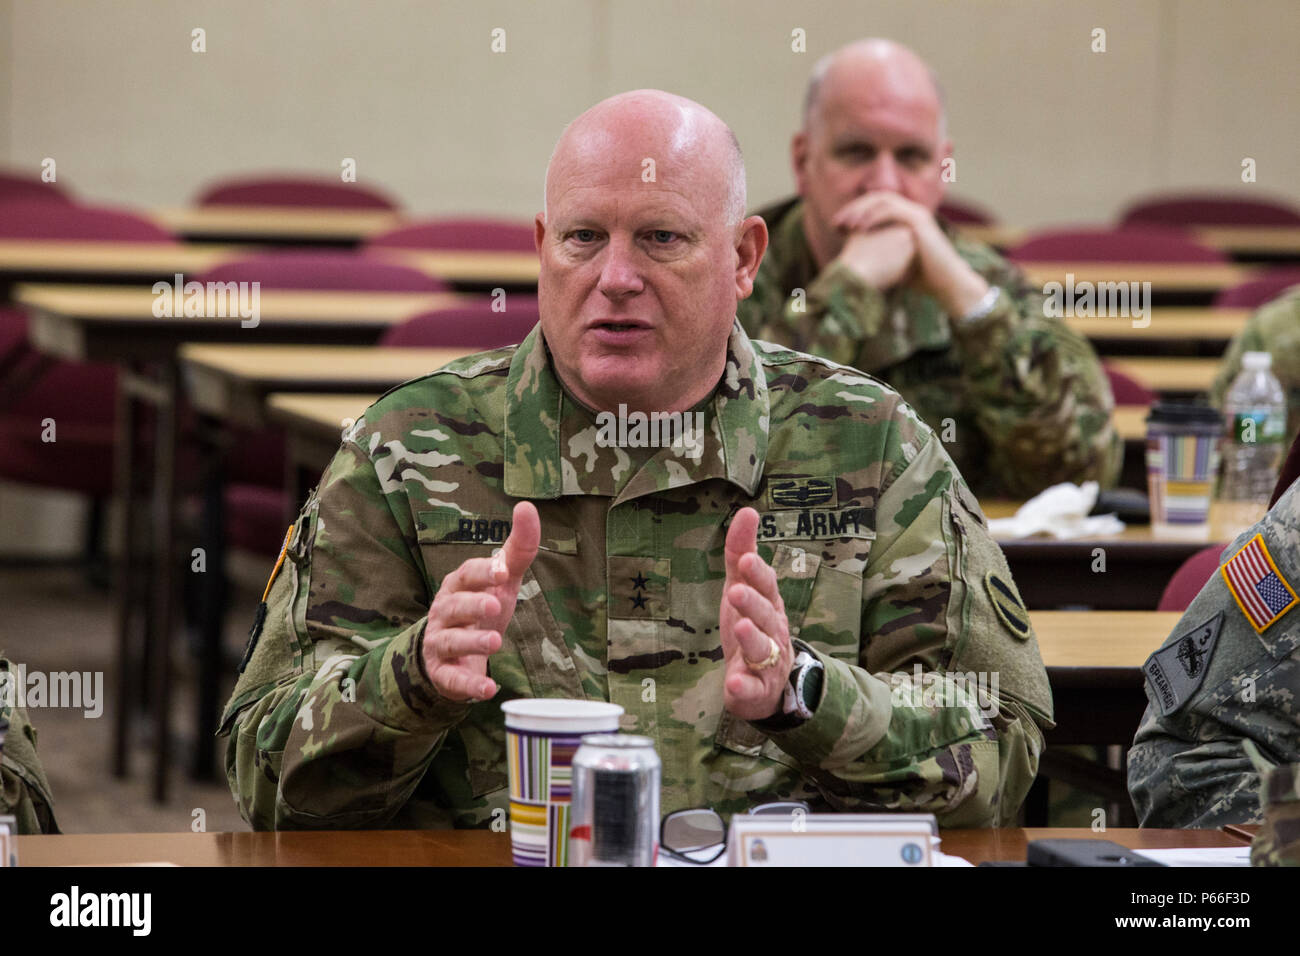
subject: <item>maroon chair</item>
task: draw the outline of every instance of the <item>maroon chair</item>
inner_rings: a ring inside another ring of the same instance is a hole
[[[19,482],[81,492],[101,501],[111,495],[117,373],[113,364],[57,361],[36,355],[26,343],[26,316],[21,309],[6,309],[0,319],[0,351],[9,351],[4,361],[14,377],[5,379],[12,385],[20,376],[25,382],[21,388],[12,388],[0,413],[0,477]],[[126,211],[43,199],[23,199],[0,203],[0,238],[172,242],[170,234],[153,223]],[[56,442],[41,441],[43,419],[54,418]]]
[[[379,261],[348,251],[289,251],[266,252],[219,264],[196,278],[201,282],[260,282],[260,288],[338,291],[439,292],[449,289],[443,281],[406,266]]]
[[[1220,263],[1228,260],[1221,251],[1192,240],[1181,230],[1162,227],[1134,227],[1115,228],[1084,228],[1041,231],[1013,247],[1007,254],[1010,259],[1019,262],[1071,262]]]
[[[1300,475],[1300,434],[1298,434],[1292,445],[1280,471],[1279,477],[1269,502],[1270,510]]]
[[[513,295],[507,297],[505,311],[493,312],[490,298],[470,304],[423,313],[387,330],[380,341],[380,345],[392,347],[478,347],[485,350],[521,343],[539,320],[537,298]]]
[[[327,177],[285,175],[281,176],[243,176],[220,181],[206,188],[197,199],[198,206],[225,205],[246,205],[367,209],[396,211],[400,206],[383,192],[374,188]]]
[[[1184,561],[1172,577],[1162,593],[1157,610],[1184,612],[1205,585],[1217,571],[1220,565],[1219,558],[1225,546],[1213,545],[1200,550]]]
[[[475,218],[434,219],[406,225],[373,237],[366,244],[366,248],[387,248],[533,252],[535,248],[533,224],[489,218]]]
[[[411,268],[370,259],[352,252],[330,251],[271,251],[218,265],[196,277],[199,282],[259,282],[261,289],[280,289],[418,292],[441,292],[447,288],[443,282]],[[268,428],[259,430],[231,429],[232,451],[226,463],[227,475],[224,497],[227,518],[224,526],[227,545],[274,558],[283,542],[286,502],[284,449],[287,440],[282,428]]]
[[[1289,226],[1300,225],[1300,211],[1284,201],[1255,198],[1244,199],[1222,195],[1189,193],[1154,197],[1137,202],[1126,208],[1121,217],[1121,225],[1149,225],[1179,227],[1218,226]]]
[[[160,226],[128,210],[86,205],[74,202],[51,202],[47,199],[11,199],[0,204],[0,238],[10,239],[101,240],[120,242],[130,241],[149,242],[172,242],[175,238]]]
[[[1127,405],[1150,406],[1155,400],[1156,394],[1125,373],[1103,362],[1103,368],[1108,378],[1114,399],[1115,405]]]
[[[1300,269],[1290,268],[1284,268],[1268,271],[1259,277],[1222,290],[1214,299],[1214,306],[1220,308],[1255,308],[1276,299],[1293,286],[1300,286]]]
[[[35,176],[0,170],[0,202],[26,199],[65,202],[72,201],[62,186],[56,183],[46,182]]]
[[[955,224],[993,225],[996,221],[995,217],[983,207],[961,200],[946,198],[939,206],[937,212],[938,216]]]

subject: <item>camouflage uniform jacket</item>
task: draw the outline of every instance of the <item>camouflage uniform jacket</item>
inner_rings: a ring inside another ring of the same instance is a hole
[[[1261,823],[1260,776],[1242,743],[1250,740],[1270,764],[1300,763],[1300,615],[1294,595],[1300,583],[1300,484],[1295,482],[1261,521],[1238,537],[1221,556],[1221,566],[1195,598],[1164,645],[1144,664],[1148,705],[1129,754],[1128,785],[1141,824],[1156,827],[1218,827],[1229,823]],[[1243,553],[1258,534],[1268,555],[1265,560],[1255,546]]]
[[[8,661],[0,657],[0,739],[4,740],[0,748],[0,815],[15,815],[19,833],[30,834],[60,832],[54,816],[51,791],[36,750],[36,733],[23,708],[17,706],[15,699],[17,687],[12,683],[19,673],[11,669]]]
[[[1284,449],[1291,444],[1300,430],[1300,286],[1296,286],[1252,314],[1241,331],[1234,338],[1224,355],[1211,390],[1211,400],[1216,407],[1222,407],[1233,382],[1242,369],[1243,354],[1248,351],[1263,351],[1272,354],[1272,372],[1278,379],[1286,396],[1288,409],[1287,427],[1283,442]]]
[[[808,798],[837,809],[933,811],[946,825],[993,825],[1012,820],[1034,775],[1053,704],[1035,637],[979,507],[933,434],[890,389],[852,369],[749,339],[736,323],[719,387],[705,403],[703,454],[693,459],[672,448],[627,450],[597,445],[596,418],[560,387],[538,326],[521,345],[467,357],[386,393],[351,427],[292,530],[283,571],[272,582],[266,628],[254,645],[223,719],[229,780],[244,817],[256,828],[484,826],[500,819],[508,799],[501,701],[523,696],[611,700],[626,709],[622,729],[654,738],[663,764],[662,811],[709,805],[728,815],[762,798]],[[760,512],[760,554],[776,568],[792,631],[823,662],[827,672],[814,716],[797,727],[768,735],[723,709],[724,664],[718,629],[727,521],[747,504]],[[533,500],[541,517],[541,550],[522,582],[517,609],[488,668],[500,689],[494,700],[472,704],[441,699],[424,672],[420,647],[429,605],[443,578],[468,558],[487,556],[507,537],[514,502]],[[962,697],[956,673],[984,674],[995,699]]]
[[[739,318],[749,335],[811,352],[870,373],[892,386],[939,435],[966,480],[979,495],[1024,499],[1057,482],[1096,479],[1106,488],[1118,481],[1123,443],[1111,423],[1113,404],[1109,383],[1091,346],[1057,319],[1045,317],[1041,295],[1029,289],[1022,274],[986,245],[948,233],[958,253],[988,282],[1003,292],[990,314],[978,320],[955,324],[932,296],[903,286],[885,293],[868,285],[839,262],[818,270],[804,234],[801,202],[797,200],[761,212],[771,228],[770,241],[750,298],[740,303]]]

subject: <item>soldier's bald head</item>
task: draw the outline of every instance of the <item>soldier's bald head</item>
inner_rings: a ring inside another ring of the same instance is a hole
[[[716,193],[728,226],[742,222],[746,204],[745,170],[740,145],[733,131],[714,113],[695,101],[662,91],[646,89],[619,94],[597,103],[570,123],[558,139],[547,168],[544,199],[549,217],[549,198],[594,167],[615,168],[620,175],[634,176],[644,182],[658,182],[670,188],[694,188]]]
[[[813,68],[806,91],[803,106],[803,126],[807,131],[820,120],[824,106],[845,95],[868,95],[907,104],[912,108],[935,115],[938,140],[946,139],[946,114],[943,91],[932,68],[909,48],[885,38],[866,38],[849,44],[822,57]]]

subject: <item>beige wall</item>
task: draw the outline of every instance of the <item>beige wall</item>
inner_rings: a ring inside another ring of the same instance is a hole
[[[1055,0],[915,0],[900,3],[604,0],[350,2],[234,0],[167,3],[145,0],[87,3],[11,0],[0,5],[3,45],[0,159],[35,169],[45,156],[56,158],[60,178],[86,198],[143,204],[182,204],[213,177],[240,170],[305,169],[336,176],[343,157],[356,158],[361,180],[386,186],[413,211],[484,211],[530,217],[539,204],[543,167],[562,124],[603,95],[638,86],[660,86],[700,99],[734,125],[747,154],[754,205],[790,190],[786,153],[807,72],[817,56],[856,36],[881,33],[910,43],[935,64],[946,86],[957,155],[956,194],[991,205],[1007,222],[1031,224],[1109,218],[1131,197],[1156,189],[1193,186],[1300,198],[1300,151],[1296,149],[1294,51],[1300,48],[1300,5],[1291,0],[1178,0],[1066,2]],[[1246,155],[1258,161],[1258,183],[1242,185],[1239,163]],[[190,29],[207,29],[207,53],[190,53]],[[1092,27],[1107,29],[1107,53],[1089,50]],[[507,53],[490,53],[490,30],[506,29]],[[790,52],[791,29],[806,30],[808,52]]]

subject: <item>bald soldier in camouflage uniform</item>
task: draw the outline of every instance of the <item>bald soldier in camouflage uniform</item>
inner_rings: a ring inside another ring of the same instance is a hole
[[[1222,554],[1221,566],[1193,601],[1164,645],[1144,665],[1149,704],[1129,754],[1128,786],[1141,824],[1156,827],[1219,827],[1228,823],[1261,823],[1261,776],[1246,744],[1256,748],[1263,765],[1300,764],[1300,616],[1296,595],[1300,580],[1300,482],[1293,483],[1260,522],[1238,537]],[[1277,779],[1295,776],[1284,766]]]
[[[19,834],[60,833],[53,811],[51,791],[36,750],[36,732],[27,717],[25,710],[16,704],[18,672],[4,658],[0,656],[0,815],[15,815]]]
[[[1236,335],[1225,353],[1211,390],[1211,401],[1217,407],[1222,407],[1232,383],[1241,371],[1244,353],[1251,351],[1270,352],[1273,361],[1271,371],[1278,378],[1286,396],[1288,409],[1287,426],[1283,447],[1288,446],[1300,431],[1300,285],[1288,290],[1278,298],[1262,306],[1249,318],[1241,331]]]
[[[1123,446],[1111,423],[1113,401],[1107,379],[1091,346],[1057,319],[1045,317],[1043,297],[1028,286],[1022,274],[985,244],[959,237],[934,215],[944,195],[943,162],[951,158],[940,95],[929,69],[913,52],[888,41],[867,39],[843,48],[815,66],[804,107],[804,127],[793,137],[792,154],[799,197],[759,211],[770,227],[771,242],[750,298],[741,304],[738,317],[749,334],[860,368],[893,386],[939,436],[977,494],[1024,499],[1057,482],[1097,480],[1106,488],[1117,482]]]
[[[502,701],[525,696],[609,700],[624,707],[623,730],[652,737],[663,764],[662,812],[708,805],[727,815],[769,798],[806,798],[822,809],[930,811],[949,827],[1010,823],[1032,781],[1052,714],[1050,690],[1027,615],[978,505],[935,436],[888,388],[848,367],[751,340],[731,317],[763,253],[763,222],[743,216],[743,166],[722,122],[691,101],[643,90],[600,103],[569,127],[548,169],[546,214],[538,218],[541,322],[520,345],[465,358],[387,393],[352,426],[298,520],[225,717],[230,787],[254,828],[475,827],[501,819],[508,802]],[[677,447],[603,442],[602,397],[582,398],[599,381],[633,402],[642,380],[678,390],[683,412],[701,415],[702,435]],[[717,369],[698,379],[640,363],[673,362],[714,335]],[[714,248],[716,194],[727,192],[728,231]],[[809,674],[808,692],[792,703],[783,689],[795,671]],[[639,179],[645,155],[657,156],[657,183]],[[458,638],[449,622],[472,620]],[[713,182],[731,168],[730,187]]]

